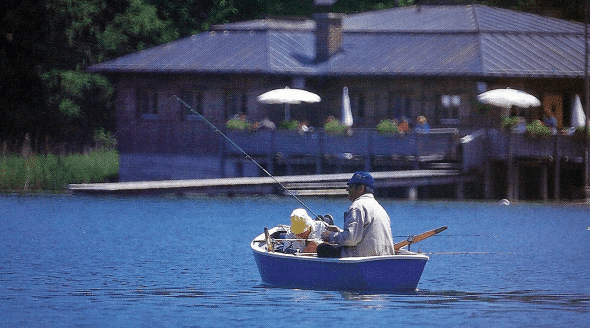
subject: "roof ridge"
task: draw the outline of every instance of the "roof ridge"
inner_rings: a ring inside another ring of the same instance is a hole
[[[480,32],[480,28],[478,19],[477,17],[476,8],[474,4],[472,4],[467,7],[470,8],[470,11],[472,15],[474,21],[475,29],[478,33]]]
[[[477,62],[478,60],[477,66],[479,66],[480,73],[481,72],[485,72],[486,70],[484,66],[484,54],[480,27],[479,22],[477,15],[477,9],[475,4],[472,4],[468,6],[471,8],[471,13],[474,21],[476,33],[480,35],[477,39],[476,48],[477,46]]]
[[[264,33],[264,39],[263,37],[264,42],[264,46],[265,50],[264,54],[265,58],[264,68],[266,71],[270,71],[272,66],[270,52],[271,52],[270,39],[269,41],[270,34],[268,29]]]

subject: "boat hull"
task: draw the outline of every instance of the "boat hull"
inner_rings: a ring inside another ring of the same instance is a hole
[[[278,287],[323,290],[352,290],[375,291],[410,291],[416,289],[428,258],[425,254],[407,252],[402,255],[344,258],[339,259],[323,258],[318,258],[314,256],[286,254],[277,252],[268,252],[264,240],[264,233],[252,241],[252,248],[257,266],[264,284]]]

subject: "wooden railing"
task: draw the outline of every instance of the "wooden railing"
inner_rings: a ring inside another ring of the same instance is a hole
[[[521,133],[513,133],[505,131],[489,129],[490,130],[480,130],[461,138],[462,160],[464,170],[475,169],[480,169],[487,159],[505,160],[520,159],[531,159],[540,160],[559,161],[563,160],[575,162],[581,162],[584,156],[585,140],[569,135],[565,135],[559,134],[541,137],[534,137]]]
[[[546,158],[570,158],[579,157],[584,155],[584,140],[570,135],[565,135],[559,134],[541,137],[532,137],[526,134],[518,133],[512,133],[496,130],[488,130],[485,137],[487,146],[487,156],[500,158],[515,157]]]
[[[413,162],[416,167],[420,161],[427,161],[449,159],[455,159],[457,155],[458,133],[457,129],[434,129],[429,133],[407,133],[403,135],[391,135],[381,134],[372,129],[354,129],[351,135],[341,134],[332,134],[320,131],[301,133],[293,131],[275,130],[254,132],[226,131],[226,135],[247,154],[271,166],[274,158],[280,158],[283,163],[295,162],[301,163],[302,158],[307,158],[309,163],[316,163],[316,173],[322,173],[322,163],[327,160],[335,159],[344,161],[354,159],[364,162],[364,168],[370,171],[373,165],[373,161],[378,158],[385,158],[392,160]],[[225,142],[221,156],[225,158],[241,158],[242,152],[229,142]]]
[[[456,129],[434,129],[429,133],[407,133],[403,135],[380,134],[375,129],[359,129],[353,131],[352,135],[332,134],[321,131],[302,133],[280,130],[253,132],[226,131],[227,136],[252,157],[258,158],[268,165],[272,165],[273,159],[280,158],[285,164],[292,160],[301,163],[304,157],[308,163],[316,163],[316,173],[322,173],[322,163],[331,159],[346,161],[353,158],[364,163],[364,168],[370,171],[377,160],[402,161],[413,163],[416,169],[421,162],[461,161],[463,170],[481,169],[486,159],[495,158],[501,160],[511,158],[563,158],[580,160],[584,155],[584,141],[567,135],[555,135],[543,137],[537,137],[497,130],[482,130],[476,131],[460,139]],[[228,142],[225,143],[222,156],[232,158],[242,155],[240,151]]]

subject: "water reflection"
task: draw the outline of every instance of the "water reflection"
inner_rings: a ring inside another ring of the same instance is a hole
[[[458,302],[481,302],[488,303],[511,302],[544,305],[551,305],[590,312],[590,295],[585,294],[557,293],[547,293],[543,291],[526,290],[522,290],[503,292],[491,292],[487,293],[475,292],[451,291],[429,291],[423,290],[418,292],[417,295],[424,303],[437,304],[446,304]]]
[[[135,299],[153,296],[180,298],[191,297],[207,297],[207,293],[204,291],[195,289],[191,287],[184,288],[178,287],[166,287],[150,288],[143,286],[139,286],[134,289],[103,289],[99,288],[83,289],[74,290],[65,294],[69,296],[80,297],[103,298],[116,298]]]
[[[420,290],[399,292],[379,293],[367,291],[321,291],[294,289],[285,289],[277,287],[263,287],[268,291],[273,291],[289,294],[291,302],[306,302],[313,301],[317,298],[334,302],[344,301],[346,306],[371,309],[380,309],[398,307],[406,305],[424,307],[452,305],[459,303],[471,303],[480,305],[494,303],[512,304],[517,307],[529,305],[535,305],[545,308],[558,308],[562,310],[586,313],[590,313],[590,295],[579,293],[554,293],[538,290],[520,290],[501,292],[473,292],[453,290],[438,291],[426,290]]]

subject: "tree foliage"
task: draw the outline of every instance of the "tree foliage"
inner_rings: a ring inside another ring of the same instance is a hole
[[[0,141],[16,144],[28,135],[37,149],[42,148],[43,140],[53,140],[82,146],[92,141],[95,131],[113,131],[115,126],[112,100],[113,88],[104,77],[85,72],[87,66],[206,30],[215,24],[275,16],[311,16],[314,12],[313,0],[58,0],[4,0],[0,6]],[[486,0],[480,1],[454,0],[338,0],[332,9],[336,12],[349,13],[388,8],[403,5],[435,3],[477,3],[526,11],[578,21],[584,21],[584,0]]]
[[[28,134],[38,150],[48,139],[57,142],[67,142],[72,146],[84,146],[91,142],[95,131],[100,128],[114,130],[114,118],[112,102],[113,88],[104,77],[85,72],[86,66],[176,39],[179,34],[172,21],[162,19],[156,6],[143,0],[44,0],[6,1],[2,25],[0,53],[2,60],[2,69],[0,77],[0,96],[2,100],[0,113],[2,124],[0,140],[17,144]]]

